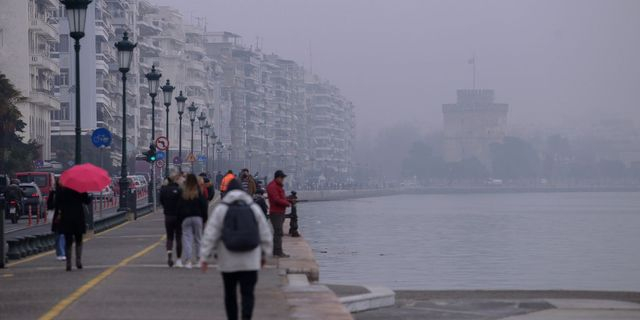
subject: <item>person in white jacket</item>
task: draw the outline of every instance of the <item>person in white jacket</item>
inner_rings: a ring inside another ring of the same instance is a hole
[[[260,245],[251,251],[241,252],[235,252],[227,249],[221,239],[225,216],[227,215],[229,207],[224,204],[217,205],[210,216],[206,225],[200,248],[200,265],[203,272],[207,272],[208,266],[207,258],[214,252],[217,256],[218,268],[221,272],[224,284],[225,306],[228,319],[238,319],[238,309],[236,291],[239,283],[242,300],[242,319],[251,319],[254,305],[254,290],[257,282],[258,272],[265,263],[267,257],[271,255],[273,250],[272,233],[266,219],[259,206],[253,202],[252,197],[241,189],[241,183],[234,179],[229,185],[228,190],[222,202],[226,204],[241,201],[249,205],[254,214],[258,226],[260,241]]]

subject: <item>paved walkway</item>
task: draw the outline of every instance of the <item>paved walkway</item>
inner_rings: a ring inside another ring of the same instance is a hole
[[[167,268],[163,237],[164,231],[162,214],[152,214],[138,220],[104,232],[85,242],[84,261],[85,269],[64,272],[64,262],[56,261],[51,252],[24,259],[8,265],[8,269],[0,269],[0,318],[4,320],[15,319],[225,319],[222,291],[222,281],[219,272],[213,268],[205,275],[198,269]],[[281,287],[282,280],[272,260],[264,271],[260,272],[256,296],[255,319],[289,319],[289,307]]]

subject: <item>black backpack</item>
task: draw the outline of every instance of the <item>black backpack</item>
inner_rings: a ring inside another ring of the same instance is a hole
[[[249,205],[241,201],[236,201],[228,205],[228,210],[224,219],[222,233],[222,241],[227,249],[231,251],[240,252],[250,251],[258,247],[260,240],[259,228],[254,213]]]

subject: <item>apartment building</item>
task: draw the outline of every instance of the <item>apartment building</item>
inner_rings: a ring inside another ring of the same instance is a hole
[[[33,0],[13,1],[3,0],[1,4],[0,17],[0,69],[22,94],[27,100],[19,103],[18,107],[26,124],[24,135],[25,141],[33,140],[41,146],[40,153],[40,160],[49,160],[51,155],[51,113],[60,110],[60,103],[53,93],[55,77],[60,71],[53,52],[58,43],[58,30],[54,27],[58,2],[54,0]]]

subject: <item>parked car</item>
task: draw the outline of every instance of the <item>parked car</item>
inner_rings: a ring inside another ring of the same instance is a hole
[[[46,204],[46,200],[51,191],[51,190],[55,188],[55,177],[53,173],[49,172],[16,172],[16,178],[22,183],[35,183],[38,187],[42,194]]]
[[[21,183],[19,186],[22,190],[24,194],[23,203],[24,207],[23,214],[28,214],[30,209],[34,218],[39,214],[42,219],[47,214],[46,201],[40,189],[36,183],[32,182],[30,183]]]

